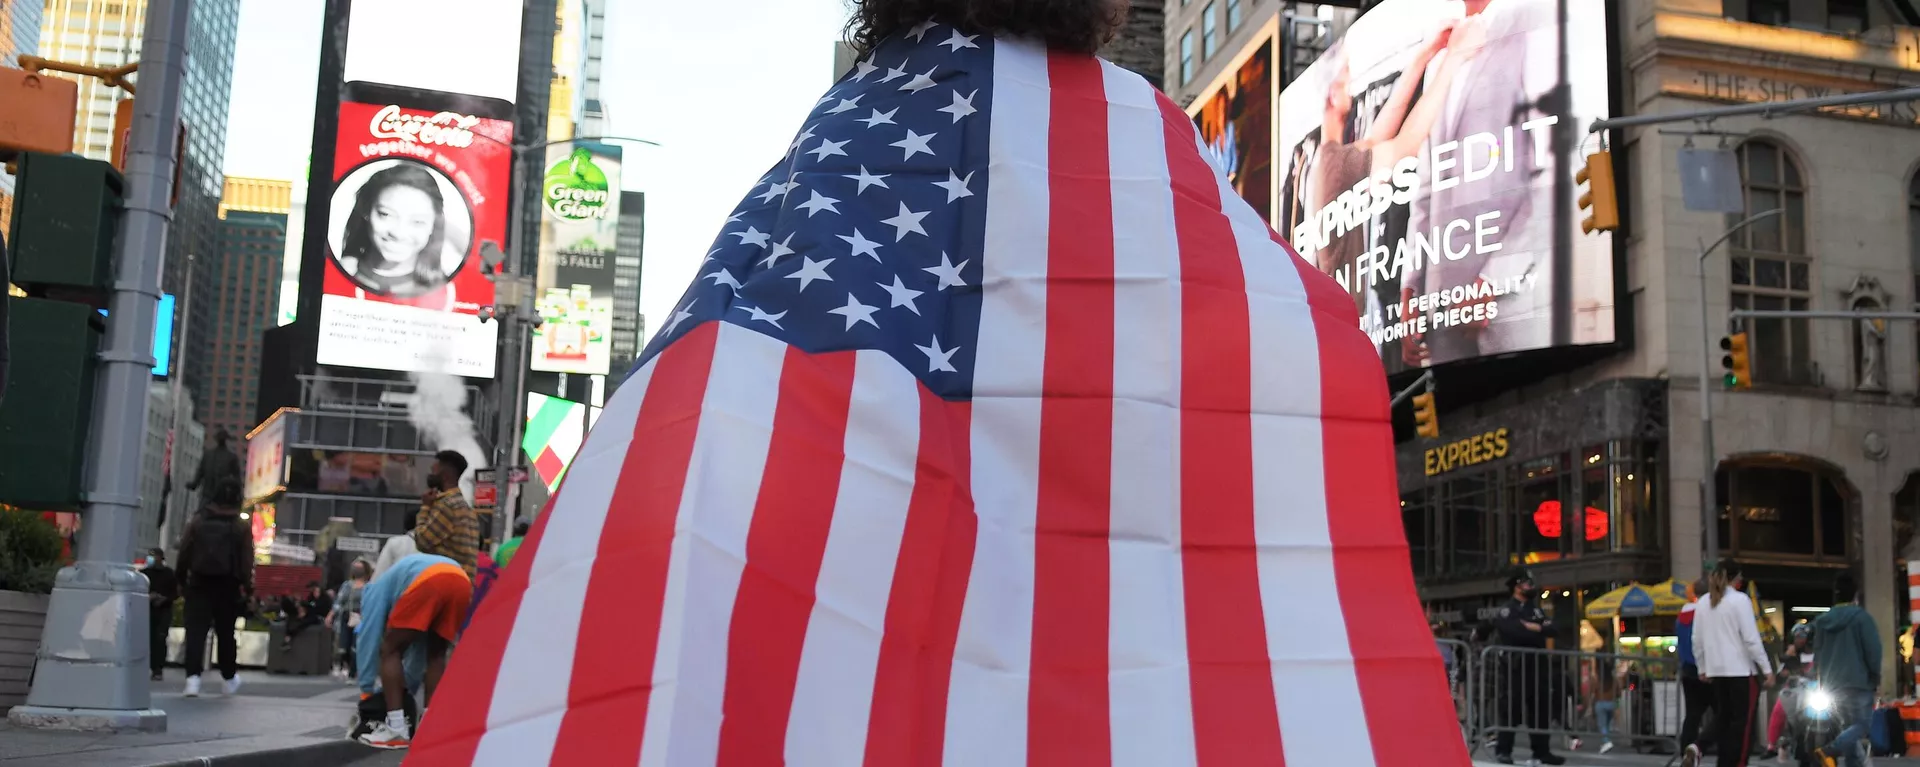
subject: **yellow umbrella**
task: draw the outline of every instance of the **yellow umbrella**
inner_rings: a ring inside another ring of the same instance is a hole
[[[1688,602],[1685,585],[1670,580],[1650,586],[1634,583],[1605,594],[1589,603],[1586,610],[1586,617],[1590,619],[1609,619],[1619,617],[1641,617],[1661,615],[1677,615]]]

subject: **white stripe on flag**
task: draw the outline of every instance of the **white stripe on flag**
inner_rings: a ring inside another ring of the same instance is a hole
[[[1138,76],[1103,61],[1108,110],[1114,229],[1115,315],[1113,445],[1111,466],[1109,688],[1113,764],[1117,767],[1175,767],[1196,763],[1186,632],[1180,506],[1181,303],[1180,262],[1169,167],[1165,150],[1165,124],[1155,90]]]
[[[891,588],[915,480],[919,432],[920,389],[916,377],[883,351],[858,351],[844,446],[844,457],[833,515],[815,591],[816,600],[808,622],[787,730],[786,763],[795,767],[859,765],[864,759],[875,678]]]
[[[657,357],[636,371],[608,405],[605,427],[596,431],[576,460],[583,472],[569,481],[553,510],[541,542],[530,561],[529,582],[502,654],[487,719],[487,730],[476,752],[474,765],[507,767],[548,762],[568,703],[578,634],[587,587],[615,489],[632,442],[636,423],[657,363]]]
[[[1371,740],[1336,580],[1326,498],[1324,455],[1315,446],[1322,445],[1320,356],[1314,317],[1291,257],[1276,243],[1266,222],[1219,177],[1223,206],[1232,221],[1247,285],[1251,325],[1254,465],[1255,524],[1264,618],[1285,756],[1289,764],[1337,764],[1362,767],[1375,764]],[[1296,624],[1300,616],[1313,616],[1313,628],[1304,631]]]
[[[660,624],[660,633],[640,763],[642,767],[716,763],[732,614],[746,556],[746,545],[772,435],[786,346],[774,338],[722,321],[719,326],[712,364],[676,520]]]
[[[1040,420],[1040,392],[1043,379],[1049,196],[1047,171],[1050,99],[1046,52],[1035,44],[996,40],[989,159],[991,170],[983,254],[983,295],[974,384],[971,482],[978,521],[977,541],[957,638],[947,709],[944,764],[1021,766],[1026,763],[1028,692],[1034,595],[1034,547]]]

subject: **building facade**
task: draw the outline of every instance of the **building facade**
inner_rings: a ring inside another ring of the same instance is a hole
[[[1283,87],[1338,39],[1358,14],[1358,8],[1372,3],[1361,0],[1324,3],[1286,2],[1282,0],[1165,0],[1163,23],[1165,28],[1163,90],[1182,106],[1189,103],[1230,71],[1234,54],[1248,48],[1260,36],[1278,30],[1282,59],[1279,84]]]
[[[199,493],[184,487],[195,476],[204,452],[207,428],[196,419],[191,400],[184,396],[176,397],[177,390],[167,382],[155,381],[149,385],[148,425],[142,450],[141,510],[134,551],[142,553],[156,546],[172,551],[177,547],[187,519],[199,506]]]
[[[1164,47],[1164,0],[1131,0],[1128,21],[1116,38],[1108,43],[1101,51],[1102,56],[1122,67],[1141,75],[1157,88],[1163,87]]]
[[[210,374],[203,421],[214,431],[223,430],[236,437],[247,433],[254,427],[264,331],[277,326],[278,301],[290,211],[291,182],[228,177],[220,206],[219,245],[212,290],[193,299],[208,304],[213,318],[207,345]]]
[[[17,67],[17,56],[37,54],[43,7],[42,0],[0,0],[0,67]],[[0,167],[0,235],[10,231],[14,177]]]
[[[1915,324],[1840,317],[1729,321],[1734,308],[1847,312],[1920,308],[1920,109],[1909,103],[1714,119],[1706,130],[1683,123],[1618,131],[1609,138],[1621,176],[1623,228],[1616,232],[1622,341],[1610,350],[1501,385],[1466,370],[1439,369],[1441,438],[1405,441],[1398,447],[1404,519],[1424,597],[1437,618],[1470,622],[1504,597],[1503,574],[1516,564],[1532,567],[1557,614],[1581,614],[1587,600],[1632,581],[1691,580],[1703,573],[1706,525],[1716,529],[1719,555],[1738,561],[1757,585],[1764,623],[1780,632],[1829,608],[1833,578],[1847,570],[1861,580],[1866,607],[1887,636],[1907,624],[1905,563],[1920,554],[1920,348]],[[1635,0],[1618,4],[1611,20],[1616,114],[1660,114],[1920,85],[1920,19],[1912,3]],[[1678,166],[1682,149],[1730,149],[1740,172],[1741,213],[1695,212],[1686,206]],[[1744,330],[1751,348],[1752,386],[1728,388],[1717,342]],[[1703,258],[1700,250],[1750,213],[1783,212],[1731,233],[1726,246]],[[1703,514],[1703,480],[1713,482],[1717,507]],[[1712,419],[1702,421],[1701,377],[1707,377]],[[1448,391],[1479,401],[1449,409]]]
[[[194,2],[187,45],[188,58],[181,113],[186,139],[177,203],[173,212],[163,276],[163,291],[181,296],[191,281],[197,294],[213,290],[216,273],[218,206],[223,190],[223,163],[239,0],[198,0]],[[85,0],[46,0],[41,21],[41,55],[50,59],[93,66],[115,66],[139,60],[147,6],[143,0],[96,2]],[[92,159],[108,160],[113,146],[113,117],[117,101],[129,96],[92,78],[75,78],[80,84],[75,129],[75,151]],[[176,326],[176,334],[184,333],[187,343],[177,345],[181,375],[203,413],[207,408],[209,323],[214,319],[207,302],[198,302]]]
[[[610,376],[623,376],[636,359],[644,343],[643,322],[639,308],[641,281],[644,259],[645,217],[645,195],[641,192],[626,191],[621,193],[621,204],[615,260],[613,327]]]

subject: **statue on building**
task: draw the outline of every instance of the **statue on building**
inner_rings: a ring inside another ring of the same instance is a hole
[[[1888,328],[1886,320],[1877,318],[1862,318],[1855,321],[1854,340],[1854,367],[1856,390],[1866,392],[1885,392],[1887,388],[1887,358],[1886,349]],[[1850,310],[1857,312],[1882,312],[1890,297],[1874,277],[1862,275],[1844,292]]]

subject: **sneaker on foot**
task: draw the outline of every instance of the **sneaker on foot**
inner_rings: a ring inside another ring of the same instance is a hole
[[[1823,767],[1836,767],[1837,763],[1836,757],[1832,756],[1822,750],[1814,752],[1815,763]]]
[[[1598,752],[1601,754],[1606,754],[1610,752],[1616,747],[1610,740],[1602,744]]]
[[[383,749],[404,749],[410,747],[410,738],[395,731],[384,722],[379,722],[367,733],[360,737],[360,742],[373,747]]]
[[[226,695],[235,695],[241,687],[241,678],[237,676],[224,680],[223,690]]]
[[[159,672],[153,672],[150,676],[150,681],[163,681],[163,674]]]
[[[1701,753],[1697,745],[1689,744],[1683,749],[1681,757],[1681,763],[1682,767],[1700,767],[1702,758]]]
[[[1555,754],[1536,755],[1536,761],[1543,765],[1565,765],[1567,760],[1563,757]]]
[[[183,694],[184,697],[198,697],[200,694],[201,682],[201,677],[197,675],[193,675],[187,677]]]
[[[1509,754],[1495,754],[1495,761],[1500,764],[1509,765],[1515,764],[1513,757]]]

